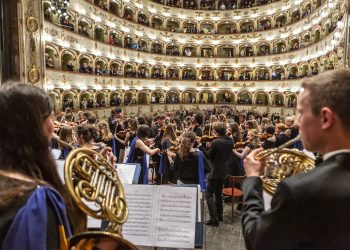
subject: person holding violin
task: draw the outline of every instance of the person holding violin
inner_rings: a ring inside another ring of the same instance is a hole
[[[191,124],[189,128],[189,131],[193,131],[197,136],[202,136],[202,131],[201,127],[204,121],[204,114],[200,112],[197,112],[194,116]]]
[[[262,147],[265,149],[269,149],[274,148],[276,147],[276,143],[275,128],[274,126],[268,126],[267,128],[266,126],[265,132],[259,135],[260,139],[262,142]]]
[[[151,137],[154,138],[154,147],[160,149],[162,146],[162,140],[165,130],[165,122],[166,118],[165,115],[161,114],[156,117],[156,118],[154,126],[152,126],[151,131]],[[154,162],[156,162],[156,170],[155,168],[157,175],[157,183],[158,185],[161,184],[161,175],[159,174],[160,160],[160,155],[156,154],[152,156],[153,163]]]
[[[206,222],[207,225],[212,226],[219,226],[219,221],[223,221],[223,208],[222,191],[226,178],[228,174],[229,156],[231,153],[234,144],[232,139],[226,135],[226,124],[221,122],[213,123],[214,134],[219,138],[214,139],[211,144],[209,149],[207,150],[201,146],[206,157],[210,160],[212,164],[212,168],[210,173],[208,176],[208,187],[206,197],[210,216],[210,220]]]
[[[176,178],[174,173],[172,169],[170,169],[169,155],[167,152],[168,149],[173,146],[177,146],[177,139],[175,131],[175,125],[171,124],[168,124],[165,129],[165,131],[163,137],[161,141],[161,149],[163,153],[161,154],[159,170],[158,174],[161,176],[161,184],[168,184],[168,182],[175,183]]]
[[[241,159],[244,159],[251,151],[260,147],[260,144],[259,135],[256,129],[249,129],[247,133],[247,138],[246,145],[243,150],[242,153],[239,152],[235,149],[233,149],[233,153],[238,157]]]
[[[61,158],[65,160],[75,143],[75,141],[73,137],[73,131],[72,127],[68,126],[63,126],[60,130],[59,135],[59,139],[64,142],[67,143],[68,145],[62,145],[58,142],[58,145],[61,150]],[[70,147],[67,146],[70,145],[72,146]]]
[[[159,154],[160,153],[160,149],[159,148],[151,149],[145,143],[145,142],[149,137],[151,134],[151,130],[148,125],[141,125],[138,129],[136,136],[131,142],[129,154],[127,158],[126,163],[139,163],[141,166],[141,172],[138,184],[148,184],[148,169],[146,159],[146,154],[151,155]]]
[[[115,135],[120,132],[126,129],[123,123],[123,114],[121,108],[116,107],[111,110],[111,115],[108,119],[108,124],[112,135]],[[119,159],[120,157],[120,151],[121,149],[125,149],[125,146],[117,140],[116,139],[115,145],[114,152],[117,158]]]

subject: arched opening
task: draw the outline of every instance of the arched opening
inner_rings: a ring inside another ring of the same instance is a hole
[[[253,80],[253,70],[248,68],[244,68],[244,69],[239,70],[239,79],[240,81],[244,81]]]
[[[94,4],[100,8],[101,8],[108,11],[108,5],[106,0],[102,1],[103,0],[94,0]]]
[[[287,25],[287,18],[285,14],[282,14],[276,17],[275,28],[279,28],[284,27]]]
[[[121,104],[122,100],[122,94],[121,92],[117,92],[115,91],[111,93],[110,96],[110,106],[119,106]]]
[[[231,81],[235,80],[234,74],[234,70],[229,68],[222,68],[224,69],[219,69],[218,72],[218,76],[220,80],[225,81]]]
[[[283,68],[279,66],[280,67],[277,67],[273,68],[272,73],[272,80],[284,80],[285,78],[285,72],[284,68]]]
[[[319,72],[319,66],[318,61],[315,61],[310,63],[311,67],[311,74],[313,75],[317,75]]]
[[[214,55],[214,48],[210,46],[202,46],[200,49],[201,53],[201,57],[213,57]]]
[[[138,23],[144,25],[148,26],[149,24],[149,16],[142,12],[141,11],[138,15]]]
[[[311,42],[310,41],[310,34],[311,33],[307,32],[303,34],[301,38],[301,41],[300,48],[302,48],[310,46]]]
[[[283,106],[284,100],[282,93],[276,93],[278,92],[274,93],[273,92],[271,99],[272,97],[272,105],[275,106]]]
[[[194,46],[190,45],[187,45],[183,47],[183,56],[191,57],[195,57],[197,55],[196,52],[196,48]]]
[[[90,22],[89,22],[84,18],[82,18],[78,23],[78,34],[82,35],[86,37],[91,37],[91,32],[92,26]]]
[[[238,95],[237,104],[252,104],[252,94],[249,92],[242,92],[238,93]]]
[[[240,23],[240,32],[243,33],[253,32],[254,30],[254,25],[253,21],[247,20],[246,20]]]
[[[294,9],[296,10],[291,11],[291,19],[292,23],[296,22],[300,20],[300,13],[299,9]]]
[[[124,9],[124,14],[123,18],[125,18],[127,20],[132,21],[134,18],[134,11],[130,8],[132,7],[126,6]]]
[[[297,66],[293,65],[294,66],[289,66],[288,69],[288,79],[298,79],[299,77],[298,69]]]
[[[287,95],[287,106],[290,107],[294,107],[295,109],[297,102],[297,98],[296,94],[292,93],[291,93]]]
[[[139,39],[138,44],[138,49],[141,51],[147,51],[148,49],[148,42],[144,39]]]
[[[234,57],[235,53],[235,48],[231,45],[221,45],[223,46],[219,46],[217,50],[218,56],[219,57],[227,57],[229,58]]]
[[[72,52],[68,51],[63,51],[61,56],[62,64],[61,66],[62,70],[73,71],[75,70],[74,62],[76,61],[76,57],[75,56]]]
[[[303,64],[300,68],[299,73],[300,77],[305,77],[309,75],[310,74],[308,65],[307,64]]]
[[[265,56],[270,54],[270,45],[268,43],[264,43],[259,45],[258,44],[257,51],[257,55],[260,56]]]
[[[213,23],[209,22],[205,21],[207,22],[202,22],[200,25],[200,33],[205,34],[215,34],[216,32],[214,28],[215,27]]]
[[[196,103],[196,93],[192,91],[185,91],[184,93],[183,91],[182,98],[182,103],[188,104],[191,103]]]
[[[177,32],[179,31],[179,27],[180,25],[179,21],[174,19],[171,19],[167,21],[166,26],[166,30],[172,32]]]
[[[218,33],[221,34],[233,34],[237,33],[237,24],[233,22],[225,21],[226,22],[222,22],[218,24]]]
[[[46,68],[57,69],[58,67],[58,60],[57,62],[58,55],[56,49],[50,46],[46,46],[45,49],[45,64]]]
[[[136,50],[137,48],[137,44],[132,36],[128,35],[126,37],[125,35],[124,42],[124,47],[127,48]]]
[[[164,103],[165,101],[164,97],[164,93],[161,91],[156,91],[158,90],[154,91],[153,90],[151,97],[151,103],[155,104]]]
[[[179,69],[172,67],[170,67],[166,69],[166,79],[173,80],[178,80],[179,78]]]
[[[185,68],[183,71],[182,79],[185,80],[196,80],[196,70],[193,68]]]
[[[179,46],[175,44],[171,43],[172,44],[168,44],[166,47],[166,54],[168,55],[179,56],[180,54]]]
[[[184,33],[197,33],[196,23],[191,21],[187,21],[183,23],[184,31]]]
[[[74,108],[74,102],[73,102],[75,95],[74,93],[70,91],[71,92],[66,92],[63,94],[62,105],[62,110],[65,111],[67,107],[68,108],[69,108],[73,110]]]
[[[136,76],[136,69],[135,65],[131,64],[127,64],[125,65],[124,66],[124,76],[126,77],[135,78]]]
[[[122,69],[122,64],[119,62],[115,62],[117,61],[110,63],[110,75],[113,76],[119,76],[119,77],[123,76]]]
[[[121,9],[119,4],[115,1],[110,1],[109,7],[109,11],[115,15],[120,16],[120,9]]]
[[[214,101],[214,94],[210,91],[202,91],[199,95],[199,103],[213,103]]]
[[[124,105],[127,105],[136,104],[136,102],[135,93],[131,91],[127,91],[126,93],[125,91],[124,98]]]
[[[261,68],[258,68],[256,71],[256,80],[270,80],[270,76],[269,69],[265,67]]]
[[[146,65],[140,65],[138,68],[137,77],[140,78],[149,78],[149,67]]]
[[[275,41],[273,44],[273,54],[284,53],[286,52],[286,43],[284,41],[280,40],[281,41]]]
[[[290,50],[293,51],[298,50],[299,48],[299,39],[297,38],[292,38],[290,41]]]
[[[308,4],[305,4],[302,10],[302,18],[304,18],[310,15],[311,13],[311,3],[306,3]]]
[[[138,93],[137,102],[140,105],[147,105],[148,103],[148,92],[144,91]]]
[[[164,79],[164,77],[163,68],[159,66],[154,66],[153,68],[152,66],[151,73],[151,78],[156,79]]]
[[[98,75],[108,75],[109,73],[108,68],[108,64],[106,59],[102,59],[98,58],[100,59],[96,59],[95,64],[95,74]]]
[[[152,27],[156,29],[161,29],[163,24],[163,20],[157,16],[154,16],[151,23]]]
[[[162,54],[162,44],[158,42],[153,42],[151,48],[151,53],[160,54]]]
[[[101,107],[99,108],[106,107],[107,97],[107,96],[106,92],[101,92],[97,94],[96,95],[96,107]]]
[[[180,103],[179,93],[175,91],[168,91],[166,94],[166,103],[172,104],[179,103]]]
[[[313,32],[312,36],[313,40],[313,43],[316,43],[320,41],[321,40],[321,36],[320,29],[315,29]]]
[[[199,79],[202,80],[214,80],[214,70],[210,68],[205,68],[201,70],[199,74]]]
[[[106,42],[106,31],[102,26],[98,25],[95,28],[95,40],[102,42]]]
[[[62,27],[71,31],[74,31],[74,24],[75,20],[73,16],[73,15],[68,12],[67,13],[63,13],[63,16],[60,17],[60,23],[61,27]]]
[[[253,56],[253,46],[246,44],[247,45],[240,46],[239,51],[239,56],[242,57],[248,57]]]
[[[267,30],[271,29],[271,19],[266,17],[262,17],[264,18],[259,19],[257,25],[257,31]]]
[[[216,97],[217,103],[233,103],[234,101],[234,97],[232,93],[232,92],[227,91],[224,91],[217,93],[217,99]]]
[[[80,109],[87,109],[94,108],[94,104],[93,95],[91,92],[88,91],[86,92],[81,93],[79,98],[80,102]]]
[[[115,31],[111,31],[109,35],[109,44],[112,45],[118,46],[122,46],[122,41],[121,37],[123,37],[119,33]]]
[[[268,94],[264,92],[260,92],[256,94],[256,103],[254,104],[259,105],[268,105]]]
[[[91,75],[94,71],[93,63],[91,58],[88,56],[84,55],[80,57],[79,62],[79,72],[82,73],[91,73]]]

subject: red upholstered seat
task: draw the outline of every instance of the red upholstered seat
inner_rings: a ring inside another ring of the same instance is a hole
[[[231,187],[224,188],[222,194],[223,192],[224,197],[231,198],[229,202],[224,202],[230,204],[232,209],[232,222],[233,224],[234,214],[234,210],[235,200],[237,204],[242,203],[241,201],[236,201],[243,196],[243,193],[239,188],[235,187],[235,184],[241,187],[243,180],[247,177],[243,176],[228,176],[227,179],[227,185]]]

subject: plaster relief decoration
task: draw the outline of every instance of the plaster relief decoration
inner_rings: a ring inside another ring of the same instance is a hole
[[[235,82],[237,83],[233,83],[232,86],[232,87],[237,88],[252,88],[256,87],[256,84],[254,83],[241,83]]]
[[[217,82],[213,83],[205,83],[197,82],[197,87],[218,87],[219,85]]]

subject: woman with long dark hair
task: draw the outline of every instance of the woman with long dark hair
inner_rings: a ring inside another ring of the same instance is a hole
[[[151,129],[147,126],[149,125],[141,125],[138,129],[136,136],[131,143],[130,148],[129,155],[128,155],[126,163],[139,163],[141,166],[141,172],[140,177],[138,183],[141,184],[148,184],[148,171],[146,159],[146,155],[153,155],[157,153],[160,153],[160,149],[156,148],[157,149],[150,149],[145,143],[150,136],[151,134]]]
[[[28,249],[58,249],[62,246],[60,242],[60,237],[69,237],[71,230],[75,233],[83,231],[85,224],[85,216],[74,205],[58,174],[55,164],[49,151],[49,144],[53,131],[52,113],[53,109],[48,96],[40,89],[29,85],[12,83],[0,87],[0,212],[0,249],[18,249],[24,246]],[[58,226],[65,231],[59,233]]]

